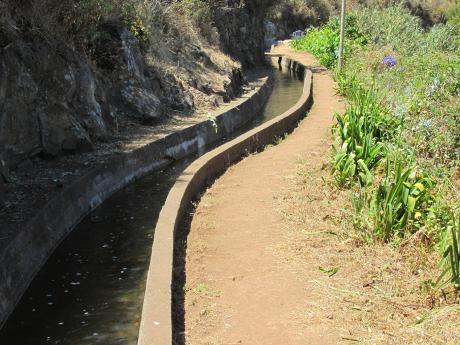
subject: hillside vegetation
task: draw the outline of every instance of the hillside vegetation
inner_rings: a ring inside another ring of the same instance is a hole
[[[189,115],[197,111],[207,111],[239,94],[243,81],[242,66],[249,67],[259,64],[263,56],[263,30],[260,18],[252,20],[249,9],[232,6],[225,2],[146,0],[30,0],[24,1],[0,0],[0,123],[0,174],[8,181],[9,170],[38,157],[49,159],[63,155],[92,151],[99,143],[117,140],[124,131],[157,124],[175,114]],[[243,40],[240,55],[226,43]],[[244,32],[238,31],[243,25],[248,29]]]
[[[303,38],[292,42],[295,49],[311,51],[326,66],[334,70],[340,92],[346,96],[349,104],[346,113],[336,115],[336,124],[333,131],[336,141],[333,151],[332,172],[338,187],[349,189],[353,201],[354,227],[364,241],[373,243],[388,242],[398,246],[411,240],[439,255],[439,275],[419,283],[425,292],[434,293],[441,291],[445,302],[460,301],[460,164],[460,57],[459,53],[460,37],[455,15],[448,22],[435,25],[427,30],[422,28],[420,18],[413,16],[406,6],[396,5],[387,7],[372,6],[359,8],[348,14],[346,33],[346,58],[344,70],[336,72],[339,31],[339,18],[333,18],[324,26],[308,30]]]

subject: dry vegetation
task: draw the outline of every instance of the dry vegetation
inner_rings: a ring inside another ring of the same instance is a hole
[[[389,244],[367,245],[353,227],[353,215],[350,211],[350,191],[337,189],[328,173],[328,157],[324,157],[323,166],[310,166],[306,160],[299,163],[296,173],[289,177],[292,189],[279,196],[278,201],[285,218],[285,238],[280,241],[281,245],[274,249],[280,261],[286,264],[287,269],[293,269],[301,279],[309,278],[304,283],[311,287],[314,298],[308,301],[308,308],[296,311],[307,322],[321,321],[338,330],[344,343],[385,344],[459,344],[460,334],[456,331],[460,326],[460,307],[453,303],[452,295],[448,297],[438,290],[431,290],[427,281],[438,273],[438,255],[427,248],[422,237],[409,239],[399,247]]]
[[[374,1],[372,6],[362,6],[349,13],[347,20],[345,67],[336,76],[340,92],[349,99],[346,114],[337,114],[334,132],[336,143],[330,168],[333,172],[334,182],[327,176],[321,181],[311,177],[309,166],[301,166],[293,182],[296,187],[283,198],[286,218],[295,230],[286,227],[292,238],[283,255],[292,258],[293,265],[303,271],[302,262],[318,262],[318,269],[327,276],[317,283],[320,287],[318,295],[326,295],[327,301],[323,305],[337,315],[346,339],[367,343],[412,344],[459,344],[460,309],[458,305],[459,284],[458,217],[459,204],[458,183],[458,99],[458,28],[452,11],[459,2],[413,1],[387,7],[381,7],[397,1]],[[293,43],[295,48],[312,52],[330,69],[337,67],[338,19],[334,18],[321,28],[308,30],[305,36]],[[423,137],[423,125],[430,127],[430,134]],[[316,210],[310,206],[312,199],[319,204]],[[317,224],[318,214],[324,218]]]
[[[202,111],[213,109],[215,105],[222,102],[221,98],[209,97],[208,93],[224,93],[223,85],[229,82],[226,72],[242,67],[239,63],[222,53],[218,45],[218,34],[213,25],[211,9],[206,2],[189,0],[180,2],[164,0],[79,0],[77,5],[74,0],[31,0],[20,2],[13,0],[0,0],[0,48],[21,37],[26,40],[41,39],[53,45],[65,43],[90,60],[96,65],[104,68],[105,61],[114,53],[110,48],[110,39],[104,27],[108,22],[126,26],[138,39],[146,61],[161,76],[165,83],[180,84],[191,93],[196,107]]]

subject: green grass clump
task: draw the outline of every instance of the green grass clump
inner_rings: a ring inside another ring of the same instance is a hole
[[[406,167],[402,156],[397,155],[392,159],[387,159],[385,176],[378,186],[372,203],[374,223],[374,230],[380,240],[386,242],[394,238],[400,239],[406,237],[406,231],[419,229],[431,212],[432,197],[428,192],[429,188],[433,186],[433,181],[428,177],[418,174],[415,169],[411,166]]]
[[[460,217],[453,212],[452,211],[450,219],[444,231],[444,241],[446,243],[441,264],[443,271],[438,279],[437,283],[442,287],[452,284],[455,288],[457,293],[457,299],[460,303]]]
[[[339,186],[343,186],[348,182],[352,181],[356,175],[362,185],[370,185],[373,180],[371,171],[386,154],[386,149],[382,141],[387,133],[386,129],[389,122],[386,112],[378,104],[373,90],[364,90],[359,85],[355,85],[349,88],[351,104],[343,115],[336,113],[336,124],[334,128],[334,132],[339,141],[340,145],[339,149],[334,148],[333,161],[333,171],[336,182]],[[354,79],[350,82],[354,83]]]

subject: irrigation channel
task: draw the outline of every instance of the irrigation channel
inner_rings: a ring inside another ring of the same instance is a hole
[[[180,174],[198,155],[177,162],[160,171],[154,172],[116,193],[82,221],[59,246],[33,281],[16,308],[0,332],[0,345],[39,345],[44,344],[89,345],[97,344],[112,345],[136,345],[147,274],[156,221],[169,191]],[[303,81],[288,71],[275,70],[273,90],[260,116],[233,135],[235,137],[284,112],[296,103],[302,93]]]

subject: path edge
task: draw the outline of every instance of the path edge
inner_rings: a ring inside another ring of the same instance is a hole
[[[172,297],[174,241],[177,230],[188,216],[189,206],[206,187],[209,181],[221,174],[230,165],[238,161],[245,155],[271,143],[277,138],[293,130],[304,117],[313,103],[313,73],[300,62],[286,55],[283,59],[283,65],[297,72],[301,68],[305,69],[303,92],[296,104],[284,113],[211,151],[194,161],[180,176],[169,193],[165,203],[160,213],[155,230],[154,238],[140,325],[138,345],[173,345]]]

